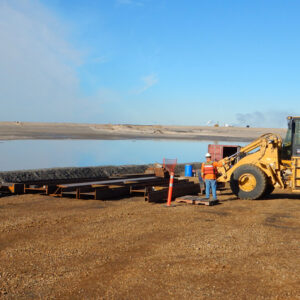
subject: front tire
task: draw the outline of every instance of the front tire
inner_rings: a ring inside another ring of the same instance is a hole
[[[239,167],[234,171],[231,177],[230,184],[232,192],[236,195],[241,199],[250,200],[255,200],[261,198],[264,194],[266,190],[267,184],[267,178],[265,174],[261,169],[254,165],[250,164],[246,164]]]

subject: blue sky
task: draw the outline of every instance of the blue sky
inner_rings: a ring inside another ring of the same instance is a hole
[[[3,42],[0,48],[0,120],[80,122],[95,123],[122,123],[204,125],[209,122],[213,123],[270,127],[285,127],[287,114],[300,115],[300,58],[300,1],[239,1],[226,0],[221,1],[137,0],[0,0],[0,38]]]

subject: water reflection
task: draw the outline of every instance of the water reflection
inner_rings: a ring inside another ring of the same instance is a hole
[[[159,162],[161,163],[164,157],[173,158],[177,158],[179,163],[198,161],[202,161],[207,149],[208,144],[214,142],[186,141],[152,140],[55,140],[18,140],[14,141],[3,141],[0,145],[0,171],[43,168],[62,167],[77,167],[107,165],[140,164]],[[238,143],[220,142],[219,144],[236,144]]]

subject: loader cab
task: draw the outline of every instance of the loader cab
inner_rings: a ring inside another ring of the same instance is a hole
[[[291,187],[293,192],[300,192],[300,117],[288,117],[288,129],[286,137],[282,146],[281,157],[282,161],[286,160],[286,163],[290,164],[291,168]]]
[[[284,160],[292,160],[292,157],[300,157],[300,117],[288,117],[288,128],[285,140],[284,141],[282,146],[281,159]]]

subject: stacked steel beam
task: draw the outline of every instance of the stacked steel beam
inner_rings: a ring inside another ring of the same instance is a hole
[[[35,193],[59,197],[72,197],[78,199],[91,199],[98,200],[119,199],[131,196],[138,195],[143,196],[147,202],[162,202],[166,200],[168,191],[168,176],[160,177],[153,174],[136,174],[120,177],[100,178],[92,181],[87,178],[81,180],[79,179],[74,182],[74,180],[46,180],[37,182],[9,183],[5,183],[0,186],[0,192],[4,193],[21,194],[25,193],[28,194]],[[199,185],[186,179],[175,178],[174,182],[173,197],[174,198],[185,195],[190,195],[197,194],[200,190]]]

